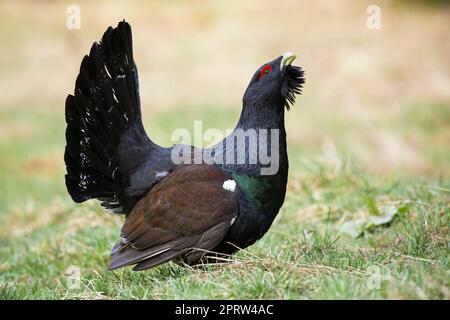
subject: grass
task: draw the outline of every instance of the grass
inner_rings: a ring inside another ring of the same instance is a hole
[[[285,205],[267,235],[256,244],[232,257],[233,262],[210,267],[206,270],[184,268],[170,263],[146,272],[135,273],[128,269],[111,272],[106,271],[110,249],[117,238],[122,220],[103,211],[96,202],[79,205],[73,204],[66,194],[63,182],[62,146],[64,125],[61,116],[32,111],[26,115],[8,109],[1,114],[6,124],[29,127],[32,138],[16,143],[4,140],[0,144],[0,152],[5,155],[0,163],[2,175],[2,196],[0,222],[0,299],[120,299],[213,298],[326,299],[343,298],[448,299],[450,282],[449,228],[450,224],[450,182],[446,179],[415,178],[407,175],[379,175],[360,168],[352,157],[335,155],[331,160],[328,153],[314,152],[303,154],[295,146],[291,152],[291,172]],[[374,203],[379,209],[390,204],[404,209],[389,226],[376,229],[360,238],[355,239],[339,233],[339,227],[346,221],[367,216],[372,212]],[[219,119],[230,125],[235,121],[233,117],[225,117],[223,112],[200,108],[183,116],[188,122],[204,114],[209,126],[220,126]],[[171,114],[163,113],[148,124],[156,136],[163,136],[165,128],[157,125],[162,118],[169,123],[179,121],[179,111]],[[74,265],[80,273],[80,285],[72,289],[70,279]],[[435,121],[435,126],[447,125]]]

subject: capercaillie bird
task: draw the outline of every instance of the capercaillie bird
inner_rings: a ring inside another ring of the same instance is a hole
[[[254,243],[267,232],[284,201],[288,174],[288,161],[284,118],[286,109],[295,102],[295,94],[300,94],[304,82],[303,69],[291,64],[296,55],[288,52],[257,69],[244,94],[241,115],[234,131],[217,145],[207,149],[185,148],[193,159],[207,151],[217,159],[223,159],[225,154],[245,161],[190,162],[175,162],[173,156],[180,144],[167,148],[159,146],[148,137],[143,127],[139,94],[138,72],[133,56],[131,26],[123,20],[116,28],[108,27],[99,43],[93,43],[89,54],[83,58],[76,81],[74,93],[67,96],[65,110],[67,126],[64,158],[67,172],[65,179],[67,190],[74,201],[80,203],[90,199],[99,199],[103,207],[126,216],[119,240],[112,249],[109,270],[131,265],[135,265],[133,270],[143,270],[171,261],[194,265],[215,261],[218,256],[231,254]],[[246,132],[251,129],[257,130],[266,129],[271,131],[271,138],[266,147],[278,146],[271,156],[276,155],[277,162],[276,171],[262,174],[265,163],[248,161],[259,151],[251,147],[245,136],[243,145],[234,143],[237,132]]]

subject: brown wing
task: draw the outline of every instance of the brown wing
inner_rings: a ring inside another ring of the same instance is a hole
[[[133,270],[144,270],[169,261],[184,255],[189,263],[198,260],[206,251],[211,250],[224,238],[233,220],[238,214],[238,205],[234,191],[230,191],[223,188],[224,181],[233,179],[216,168],[206,165],[185,165],[177,168],[150,191],[144,198],[139,201],[124,223],[121,234],[121,240],[113,249],[110,270],[133,264],[138,264]]]

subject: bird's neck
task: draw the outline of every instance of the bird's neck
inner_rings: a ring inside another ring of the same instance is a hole
[[[244,105],[236,128],[247,129],[251,128],[256,129],[278,129],[285,134],[285,129],[284,118],[285,114],[284,107],[280,101],[280,106],[268,105],[264,105],[257,103],[253,103],[244,101]]]
[[[278,166],[276,170],[269,174],[261,174],[261,164],[255,167],[247,166],[246,170],[238,170],[233,172],[233,176],[241,189],[248,195],[259,209],[266,214],[276,214],[281,206],[284,200],[286,189],[288,169],[288,163],[286,137],[284,118],[284,106],[271,106],[251,105],[244,106],[236,128],[245,130],[252,129],[267,129],[267,131],[277,130],[277,145],[275,149],[272,148],[273,140],[269,139],[269,148],[271,153],[276,152],[278,155]],[[271,154],[272,160],[274,155]]]

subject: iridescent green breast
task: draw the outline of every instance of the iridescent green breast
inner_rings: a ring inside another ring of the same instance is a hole
[[[259,176],[251,176],[244,174],[231,174],[239,187],[254,203],[260,210],[267,212],[267,211],[277,213],[283,203],[285,195],[287,178],[286,176],[280,173],[276,175],[268,176],[261,175]]]

